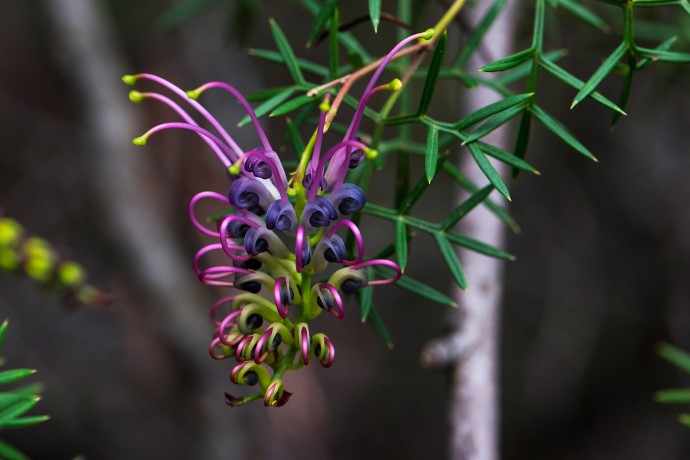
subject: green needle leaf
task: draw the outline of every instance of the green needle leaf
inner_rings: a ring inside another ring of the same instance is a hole
[[[285,90],[275,95],[258,106],[255,110],[256,116],[260,118],[271,112],[290,97],[298,89],[294,87],[290,87]],[[241,127],[251,122],[251,118],[247,114],[236,126]]]
[[[428,183],[431,183],[437,171],[439,140],[439,135],[438,128],[434,126],[430,126],[428,130],[425,155],[425,172]]]
[[[447,34],[444,32],[438,42],[434,51],[431,62],[428,68],[417,114],[420,115],[426,114],[433,95],[443,61],[447,39]]]
[[[474,159],[481,170],[490,182],[506,199],[511,200],[509,192],[505,184],[496,170],[479,147],[475,143],[467,144],[467,146]]]
[[[686,53],[676,52],[663,50],[658,48],[654,49],[640,47],[636,47],[636,51],[643,56],[648,58],[654,61],[659,61],[673,63],[690,63],[690,54]]]
[[[37,395],[29,398],[21,400],[5,409],[0,412],[0,425],[4,424],[5,422],[21,415],[28,411],[35,406],[40,399]]]
[[[338,39],[339,29],[338,31],[339,23],[339,10],[335,7],[333,10],[330,28],[329,42],[329,79],[337,79],[339,75],[339,46]]]
[[[680,414],[678,417],[678,421],[685,426],[690,428],[690,414]]]
[[[525,102],[533,96],[533,93],[527,93],[508,97],[504,99],[487,105],[466,116],[453,125],[453,128],[457,130],[462,130],[496,114],[516,106],[523,106]]]
[[[534,48],[529,48],[504,58],[495,61],[479,69],[482,72],[497,72],[511,69],[532,58],[535,54]]]
[[[319,99],[314,97],[310,97],[306,95],[302,95],[295,98],[289,101],[284,103],[272,111],[268,116],[271,117],[280,116],[312,103],[315,103],[319,101]]]
[[[672,389],[662,390],[655,393],[654,398],[656,402],[668,404],[681,404],[690,403],[690,388],[685,388],[681,389]]]
[[[248,54],[270,62],[281,64],[285,64],[286,62],[283,56],[278,52],[270,50],[258,49],[249,49]],[[320,77],[325,78],[329,76],[328,70],[326,67],[301,59],[297,59],[297,62],[301,70],[312,73]]]
[[[0,372],[0,385],[3,385],[16,382],[24,379],[34,374],[37,371],[30,369],[14,369]]]
[[[365,286],[358,292],[360,303],[360,315],[362,322],[365,322],[369,316],[369,315],[372,310],[374,286]],[[369,279],[373,279],[373,270],[367,267],[366,272]]]
[[[0,352],[3,349],[6,335],[6,333],[9,321],[8,319],[5,319],[1,325],[0,326]]]
[[[3,441],[0,440],[0,458],[7,460],[30,460],[24,454],[12,446]]]
[[[50,416],[47,416],[32,416],[16,418],[6,421],[0,424],[0,429],[4,429],[21,428],[30,426],[38,424],[46,421],[50,419]]]
[[[524,106],[518,105],[505,110],[495,115],[481,125],[466,138],[463,142],[463,144],[468,144],[482,138],[510,121],[511,119],[519,114],[524,110]]]
[[[412,293],[445,306],[454,307],[458,306],[451,298],[430,286],[406,275],[403,275],[395,284],[395,285]],[[388,278],[392,277],[394,274],[393,270],[385,267],[376,267],[375,271],[383,277]]]
[[[596,28],[602,31],[608,31],[609,27],[604,20],[591,10],[582,5],[580,2],[572,0],[552,0],[552,4],[557,7],[560,7],[574,16],[583,22]]]
[[[378,27],[380,22],[381,10],[381,0],[369,0],[368,2],[369,8],[369,12],[373,28],[375,33],[377,33]]]
[[[689,374],[690,374],[690,354],[678,348],[666,343],[661,343],[657,349],[657,353],[680,369]]]
[[[395,251],[397,260],[402,272],[404,272],[407,262],[408,254],[408,250],[407,227],[403,219],[399,218],[395,223]]]
[[[554,118],[536,105],[532,107],[532,113],[537,120],[539,121],[548,129],[577,151],[594,161],[598,161],[594,155],[579,141],[575,137],[567,128]]]
[[[446,230],[453,226],[479,204],[486,199],[494,188],[492,185],[488,185],[483,188],[472,195],[452,211],[441,224],[441,229]]]
[[[272,19],[269,20],[272,34],[279,51],[283,58],[290,74],[295,82],[302,84],[306,83],[299,67],[299,64],[293,50],[279,25]]]
[[[459,54],[453,63],[452,67],[457,68],[463,68],[469,59],[474,53],[481,43],[486,33],[494,22],[506,4],[506,0],[496,0],[488,10],[484,16],[473,30],[471,35],[465,42]]]
[[[456,283],[461,289],[466,290],[467,288],[467,284],[463,268],[453,247],[446,238],[445,233],[440,232],[436,232],[434,236],[441,253],[450,271],[451,275]]]
[[[314,22],[307,41],[307,47],[311,46],[314,40],[325,27],[327,22],[330,18],[337,4],[337,0],[325,0],[323,4],[320,8]]]
[[[388,329],[383,320],[375,308],[372,307],[370,312],[367,318],[367,323],[371,325],[371,326],[379,337],[385,342],[387,347],[392,350],[394,346],[391,335]]]
[[[515,257],[506,251],[496,247],[487,244],[472,238],[455,232],[448,231],[445,233],[447,239],[454,244],[491,257],[507,260],[515,260]]]
[[[511,153],[493,145],[485,143],[479,143],[481,150],[486,154],[517,169],[522,170],[539,175],[540,173],[528,163]]]
[[[613,70],[616,65],[622,58],[628,50],[628,44],[624,40],[602,64],[594,73],[576,95],[571,105],[571,109],[574,107],[592,93],[605,77]]]

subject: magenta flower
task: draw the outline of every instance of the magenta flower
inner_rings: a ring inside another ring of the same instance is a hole
[[[230,374],[231,381],[237,385],[259,386],[260,390],[246,397],[225,396],[227,404],[234,407],[262,397],[266,406],[281,406],[291,397],[281,380],[285,372],[308,364],[313,359],[330,368],[335,358],[335,347],[327,335],[310,333],[308,323],[325,311],[340,319],[346,314],[342,296],[354,293],[361,287],[394,283],[402,275],[399,266],[388,259],[364,260],[364,240],[358,227],[348,217],[363,209],[366,202],[365,192],[355,184],[345,182],[348,171],[358,167],[365,159],[374,157],[377,153],[356,137],[366,103],[378,91],[400,89],[400,81],[375,87],[384,67],[403,46],[421,37],[428,38],[428,32],[409,37],[395,47],[382,61],[365,90],[344,138],[327,149],[323,149],[325,114],[329,109],[329,94],[324,98],[314,139],[302,156],[294,175],[287,175],[279,157],[271,145],[252,108],[240,92],[226,83],[212,82],[186,92],[162,78],[149,74],[127,75],[123,79],[128,85],[146,79],[165,88],[193,110],[188,111],[168,97],[158,93],[132,91],[129,98],[136,102],[152,98],[170,107],[183,121],[159,124],[132,142],[143,146],[152,134],[169,129],[183,129],[197,133],[228,171],[231,183],[227,195],[209,191],[199,193],[190,201],[189,216],[195,228],[215,240],[198,251],[193,260],[193,268],[202,283],[241,291],[220,299],[211,306],[210,313],[215,328],[209,349],[211,357],[218,360],[233,358],[237,361]],[[219,89],[229,93],[244,106],[258,135],[259,145],[244,151],[197,99],[209,89]],[[215,229],[204,226],[196,217],[195,206],[202,199],[212,199],[230,207],[217,221]],[[377,265],[393,268],[394,276],[389,279],[369,279],[364,268]],[[222,251],[227,257],[226,265],[204,267],[200,260],[211,251]],[[349,260],[344,238],[347,231],[355,238],[356,254]],[[201,127],[194,117],[202,119],[212,130]],[[326,270],[332,273],[326,280],[322,279]]]

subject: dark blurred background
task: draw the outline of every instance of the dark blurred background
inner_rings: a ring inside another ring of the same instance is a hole
[[[397,344],[391,352],[359,318],[352,303],[343,322],[324,317],[317,325],[336,343],[338,359],[331,369],[310,366],[285,379],[294,398],[282,409],[266,409],[259,403],[231,410],[223,403],[223,391],[237,391],[229,381],[230,363],[210,361],[206,348],[211,329],[206,310],[218,293],[197,284],[190,259],[204,241],[186,220],[188,198],[200,190],[227,191],[225,172],[196,137],[186,133],[166,133],[137,149],[129,141],[156,123],[171,120],[171,112],[154,103],[131,104],[120,78],[124,73],[152,72],[190,89],[210,80],[226,80],[246,93],[290,82],[286,69],[247,56],[247,47],[274,49],[267,20],[275,17],[301,57],[325,61],[326,45],[304,48],[312,16],[294,2],[217,2],[173,28],[161,22],[173,1],[5,0],[0,22],[0,209],[23,223],[30,233],[49,239],[61,252],[87,266],[91,281],[114,292],[118,301],[108,311],[70,310],[27,279],[0,273],[0,316],[11,319],[5,354],[11,367],[35,367],[47,390],[35,413],[51,414],[52,420],[39,426],[0,434],[35,459],[70,459],[82,453],[87,459],[192,458],[441,458],[445,457],[447,378],[442,372],[430,373],[417,364],[423,343],[443,333],[444,309],[392,286],[377,290],[375,300]],[[687,67],[658,65],[637,75],[626,117],[614,131],[609,130],[610,113],[588,101],[568,112],[573,91],[542,75],[539,102],[565,122],[601,160],[596,164],[577,154],[543,129],[535,128],[527,158],[543,173],[540,177],[523,175],[511,184],[512,212],[523,231],[510,237],[508,249],[518,260],[508,264],[502,327],[502,452],[505,459],[690,459],[690,433],[674,420],[680,408],[657,405],[651,397],[656,390],[683,385],[680,373],[653,352],[660,340],[690,349],[690,72]],[[550,12],[550,48],[572,48],[562,65],[585,80],[619,41],[617,33],[593,33],[562,13]],[[451,281],[431,239],[420,236],[413,244],[407,273],[446,291]],[[203,100],[247,149],[256,141],[250,128],[233,129],[243,112],[221,93]],[[383,24],[377,37],[366,23],[354,31],[375,56],[394,44],[395,26]],[[364,219],[368,254],[384,247],[392,229]],[[448,210],[448,181],[440,178],[424,202]],[[438,114],[458,108],[446,99],[460,100],[465,90],[444,84]],[[389,204],[391,174],[378,175],[374,203]],[[601,91],[615,101],[622,79],[614,77],[605,81]],[[344,20],[367,13],[365,1],[342,9]],[[419,21],[421,31],[441,16],[433,4]],[[285,133],[284,119],[264,122],[275,139]],[[531,7],[518,20],[522,32],[530,30]],[[448,35],[454,50],[461,44],[457,27]],[[516,49],[528,39],[529,31],[516,42]],[[384,2],[384,11],[394,12],[394,4]]]

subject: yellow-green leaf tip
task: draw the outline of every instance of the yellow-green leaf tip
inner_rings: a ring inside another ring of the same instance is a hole
[[[132,142],[133,144],[138,146],[142,146],[146,145],[147,140],[147,136],[146,135],[142,135],[133,139]]]
[[[130,91],[129,95],[129,99],[134,103],[138,103],[142,101],[144,97],[141,92],[133,90],[134,91]]]
[[[388,88],[392,91],[397,91],[401,89],[403,85],[400,79],[396,78],[389,83]]]
[[[122,78],[122,80],[125,84],[130,85],[131,85],[135,84],[138,79],[139,78],[135,75],[124,75]]]
[[[192,90],[186,91],[186,94],[190,99],[197,100],[201,94],[201,90],[199,89],[194,89],[196,90]]]

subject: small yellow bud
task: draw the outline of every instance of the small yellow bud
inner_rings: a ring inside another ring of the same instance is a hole
[[[186,91],[186,95],[191,99],[196,100],[200,97],[202,91],[199,89],[194,89],[196,90],[192,90]]]
[[[320,103],[319,108],[322,112],[326,112],[330,111],[331,107],[330,102],[327,100],[325,100]]]
[[[364,152],[367,158],[370,159],[375,159],[378,155],[378,151],[374,149],[366,148],[368,149],[364,149]]]
[[[142,93],[138,91],[132,90],[134,91],[130,91],[129,95],[129,99],[134,103],[138,103],[142,101],[144,97]]]
[[[400,79],[396,78],[389,83],[388,88],[392,91],[397,91],[401,89],[402,87],[402,83]]]
[[[0,247],[5,246],[10,246],[14,244],[20,237],[22,232],[22,228],[20,224],[13,219],[7,218],[0,218]]]
[[[132,142],[133,144],[138,146],[142,146],[146,145],[147,139],[148,138],[146,135],[142,135],[133,139]]]
[[[430,40],[435,34],[435,29],[431,28],[428,28],[423,34],[422,38],[425,40]]]
[[[62,264],[58,267],[58,278],[61,283],[67,286],[72,287],[79,285],[83,282],[85,278],[85,274],[83,268],[75,262],[69,261]]]
[[[238,175],[240,172],[240,165],[239,163],[235,163],[228,167],[228,169],[229,173],[233,175]]]
[[[124,75],[122,78],[122,80],[125,84],[130,85],[131,85],[135,84],[138,79],[139,78],[135,75]]]

